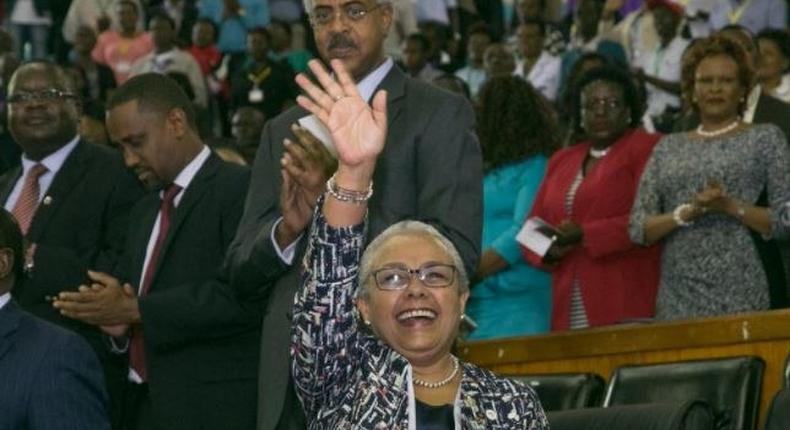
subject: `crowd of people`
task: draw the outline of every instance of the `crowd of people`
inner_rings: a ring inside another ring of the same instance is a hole
[[[0,192],[5,210],[0,212],[0,386],[0,404],[20,405],[0,412],[2,428],[126,429],[481,428],[547,428],[546,418],[532,389],[461,361],[452,354],[460,332],[471,341],[626,323],[698,318],[790,306],[790,38],[786,0],[76,0],[57,2],[17,0],[0,4]]]

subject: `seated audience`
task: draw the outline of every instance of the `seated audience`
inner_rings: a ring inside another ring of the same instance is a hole
[[[786,0],[763,0],[735,1],[730,0],[726,1],[712,1],[708,23],[713,30],[717,30],[732,24],[738,25],[748,29],[753,34],[769,28],[782,29],[787,28],[788,12]]]
[[[107,99],[109,92],[116,87],[115,77],[111,68],[94,60],[92,54],[97,42],[96,36],[93,30],[87,26],[82,26],[77,31],[74,48],[70,57],[71,65],[78,70],[84,83],[82,94],[84,98],[103,103]]]
[[[790,71],[790,33],[786,30],[776,30],[772,29],[763,31],[756,36],[760,58],[759,65],[757,69],[757,79],[763,89],[767,94],[777,98],[787,103],[790,103]]]
[[[486,77],[489,78],[506,76],[510,76],[514,74],[516,67],[515,57],[505,44],[495,43],[488,46],[485,51],[484,58],[484,68]]]
[[[118,30],[109,30],[100,34],[92,53],[93,59],[98,63],[106,65],[112,69],[115,75],[116,84],[120,85],[128,78],[133,64],[140,58],[150,53],[153,49],[153,40],[149,33],[138,30],[138,22],[140,14],[139,7],[136,2],[125,0],[119,0],[114,7],[118,9]]]
[[[268,25],[270,21],[268,1],[252,0],[201,0],[198,4],[199,16],[212,20],[219,28],[218,47],[223,54],[242,55],[245,50],[247,36],[250,29],[262,28]]]
[[[261,133],[266,122],[266,118],[262,111],[249,106],[244,106],[237,109],[234,113],[231,120],[231,132],[234,139],[236,148],[249,165],[253,165],[254,160],[261,140]]]
[[[565,50],[566,46],[566,42],[561,30],[556,24],[548,22],[550,18],[547,9],[549,0],[515,0],[515,16],[518,20],[518,25],[529,20],[537,20],[545,22],[545,29],[543,41],[543,49],[550,54],[556,56],[560,56]],[[514,39],[510,44],[515,47],[519,42]]]
[[[679,25],[683,15],[683,8],[670,0],[652,1],[650,8],[654,17],[655,27],[659,40],[657,47],[651,51],[643,53],[636,62],[632,62],[632,67],[637,77],[646,84],[647,96],[647,109],[646,113],[662,131],[672,131],[673,116],[680,112],[680,82],[681,58],[690,42],[678,34]]]
[[[267,28],[270,38],[271,48],[269,55],[274,61],[286,61],[294,71],[299,73],[307,71],[307,63],[313,56],[309,51],[302,49],[293,49],[293,35],[290,23],[275,20],[271,22]]]
[[[429,60],[430,48],[430,42],[428,38],[420,33],[415,33],[410,35],[405,39],[403,49],[403,62],[404,70],[413,78],[421,80],[425,82],[430,82],[434,79],[444,73],[432,65]]]
[[[629,241],[628,230],[629,215],[641,173],[659,136],[650,134],[638,128],[643,108],[632,79],[626,72],[616,67],[604,67],[591,70],[581,78],[574,91],[573,122],[586,137],[585,141],[558,152],[550,159],[546,174],[529,217],[538,217],[554,227],[556,238],[544,256],[524,248],[524,257],[536,267],[544,267],[552,271],[552,330],[561,330],[611,324],[631,319],[653,317],[658,280],[660,247],[638,247]]]
[[[206,109],[208,105],[206,83],[199,65],[190,53],[179,49],[176,45],[175,23],[168,15],[161,14],[150,17],[149,28],[154,44],[154,50],[150,53],[139,59],[133,64],[130,70],[130,77],[150,72],[165,74],[176,72],[184,74],[187,78],[194,93],[194,102],[199,109]]]
[[[314,114],[329,128],[338,154],[339,168],[330,180],[325,196],[319,199],[308,241],[302,287],[297,292],[293,309],[292,354],[295,389],[300,396],[309,428],[437,428],[516,428],[545,429],[549,426],[536,395],[528,386],[502,378],[470,364],[461,362],[451,352],[470,287],[464,264],[454,244],[433,227],[418,221],[402,221],[386,229],[365,248],[367,203],[372,194],[372,179],[377,159],[384,147],[387,130],[386,93],[378,92],[370,105],[362,98],[342,63],[336,60],[331,64],[341,84],[334,83],[328,73],[317,65],[311,68],[325,86],[323,91],[304,78],[299,82],[314,98],[299,98],[300,105]],[[295,180],[285,173],[284,184]]]
[[[482,149],[485,174],[483,185],[483,251],[477,271],[472,279],[474,283],[466,311],[479,327],[470,334],[469,339],[515,336],[545,332],[549,330],[551,303],[551,274],[527,264],[522,258],[516,236],[531,208],[546,169],[548,158],[557,148],[556,120],[550,106],[536,89],[519,77],[498,77],[489,80],[483,87],[479,96],[477,129]]]
[[[195,0],[159,0],[158,4],[153,4],[156,2],[149,0],[145,1],[151,4],[146,10],[146,16],[151,17],[160,14],[164,14],[168,16],[175,22],[176,34],[176,43],[179,47],[184,48],[188,47],[192,39],[193,26],[198,18],[198,12]]]
[[[12,289],[24,279],[24,259],[23,238],[19,227],[10,213],[0,208],[0,340],[0,387],[0,429],[48,430],[76,430],[80,429],[109,430],[107,395],[99,362],[88,344],[76,334],[42,320],[22,310],[11,296]]]
[[[790,182],[786,140],[781,131],[773,125],[749,125],[742,118],[754,73],[743,46],[729,38],[717,36],[697,42],[684,59],[682,75],[683,98],[699,115],[701,124],[693,131],[666,136],[656,147],[643,175],[631,217],[630,236],[635,243],[646,244],[663,243],[661,275],[656,316],[661,319],[693,318],[769,309],[769,281],[750,231],[754,231],[767,238],[784,237],[790,224],[782,223],[783,207],[790,198]],[[767,192],[768,207],[755,205],[763,191]]]
[[[472,98],[476,98],[481,87],[486,78],[484,66],[484,55],[487,48],[492,42],[492,37],[485,23],[478,23],[469,28],[467,39],[466,65],[462,68],[456,71],[455,75],[466,82],[469,87]]]
[[[71,0],[68,10],[63,23],[62,33],[65,41],[71,44],[76,43],[76,38],[77,30],[83,26],[89,26],[96,34],[100,34],[109,31],[117,32],[121,30],[120,24],[122,20],[122,10],[117,6],[126,0]],[[144,24],[141,0],[129,0],[138,12],[135,16],[135,28],[143,28]]]
[[[293,83],[293,72],[287,64],[273,61],[269,56],[269,33],[263,28],[249,30],[247,37],[247,51],[243,66],[230,75],[231,95],[231,106],[235,109],[244,106],[251,106],[262,111],[267,118],[272,118],[278,115],[283,109],[292,104],[296,96],[296,89]]]
[[[561,60],[544,50],[544,42],[546,27],[544,21],[527,20],[517,28],[518,42],[521,58],[516,67],[516,75],[520,76],[528,81],[549,100],[552,101],[556,100],[559,85],[561,66]]]

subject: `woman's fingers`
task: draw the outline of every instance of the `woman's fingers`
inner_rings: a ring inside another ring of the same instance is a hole
[[[299,105],[306,110],[310,112],[314,115],[324,124],[328,124],[329,118],[329,111],[322,108],[322,107],[315,103],[308,97],[302,95],[298,95],[296,100]]]
[[[330,64],[338,79],[338,81],[341,87],[342,94],[338,96],[345,96],[358,97],[359,93],[356,84],[351,76],[346,69],[342,61],[336,59],[332,59]]]
[[[342,88],[332,77],[319,60],[314,60],[309,61],[308,66],[323,88],[324,92],[329,96],[332,102],[351,94],[344,92],[344,88]],[[340,60],[333,60],[333,62]]]

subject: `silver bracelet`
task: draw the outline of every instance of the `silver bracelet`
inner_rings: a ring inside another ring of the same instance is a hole
[[[373,194],[373,189],[372,180],[370,183],[367,190],[363,192],[342,188],[337,185],[335,179],[336,174],[333,174],[326,182],[327,193],[335,199],[340,201],[360,205],[365,204],[370,199]]]
[[[693,221],[687,221],[682,218],[681,215],[684,210],[689,210],[693,209],[693,205],[688,203],[684,203],[677,206],[674,210],[672,214],[673,219],[679,227],[684,227],[693,224]]]

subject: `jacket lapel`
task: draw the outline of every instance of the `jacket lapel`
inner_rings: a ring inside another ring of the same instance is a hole
[[[402,71],[395,64],[391,69],[379,86],[377,90],[382,89],[387,91],[387,98],[388,126],[389,133],[392,133],[395,128],[393,125],[397,120],[405,103],[405,95],[406,77]]]
[[[38,242],[39,238],[47,224],[49,220],[65,199],[68,194],[75,189],[76,185],[87,172],[88,155],[84,147],[86,144],[80,141],[67,158],[60,169],[55,176],[46,194],[37,208],[28,232],[28,237],[31,243]]]
[[[4,183],[0,189],[0,197],[2,204],[5,204],[9,197],[14,187],[22,174],[22,166],[18,166],[13,169],[9,170],[6,174],[6,176],[9,180],[5,183]]]
[[[156,262],[155,271],[152,279],[151,286],[155,283],[156,277],[166,256],[170,246],[175,239],[180,228],[192,210],[209,188],[212,180],[222,162],[213,152],[201,167],[186,189],[182,198],[175,210],[168,234],[159,255],[158,261]]]
[[[128,269],[132,273],[126,273],[126,281],[139,289],[149,240],[160,208],[160,202],[159,193],[153,193],[145,198],[140,204],[145,206],[140,210],[141,216],[138,221],[132,221],[136,226],[133,231],[133,234],[127,237],[130,242],[127,247],[130,257]]]
[[[0,311],[0,361],[13,344],[19,328],[20,321],[22,314],[15,302],[11,299]]]

